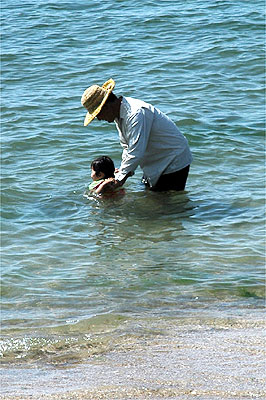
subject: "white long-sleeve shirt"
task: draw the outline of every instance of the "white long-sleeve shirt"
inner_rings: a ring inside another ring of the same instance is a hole
[[[120,143],[123,148],[122,161],[119,172],[116,176],[117,181],[121,181],[129,172],[133,172],[139,165],[142,169],[145,177],[148,181],[151,187],[155,185],[161,175],[175,172],[182,169],[191,164],[192,157],[187,140],[182,134],[176,126],[173,121],[158,109],[143,101],[123,96],[120,109],[120,118],[115,120],[116,125],[119,133]]]

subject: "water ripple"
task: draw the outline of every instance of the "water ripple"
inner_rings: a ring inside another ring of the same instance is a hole
[[[73,340],[77,340],[75,358],[83,357],[85,351],[101,350],[100,340],[92,334],[93,346],[81,336],[66,336],[70,329],[85,334],[91,331],[98,317],[100,327],[119,325],[119,319],[185,315],[189,310],[259,308],[263,304],[265,251],[264,234],[264,175],[264,30],[262,2],[209,2],[187,1],[83,2],[79,0],[74,3],[37,0],[24,2],[13,1],[3,8],[2,19],[2,193],[2,294],[3,307],[4,353],[9,361],[43,359],[62,348],[62,358],[66,357]],[[125,184],[126,196],[117,200],[106,200],[84,195],[90,176],[90,161],[100,154],[109,154],[119,168],[121,151],[115,126],[96,121],[86,128],[82,127],[85,111],[79,103],[84,89],[93,83],[101,84],[111,76],[116,80],[116,93],[141,98],[156,105],[171,117],[188,139],[194,156],[186,192],[163,194],[147,192],[140,182],[142,175],[140,170]],[[27,331],[28,337],[10,338],[17,332],[22,335]],[[60,332],[67,337],[55,339]]]

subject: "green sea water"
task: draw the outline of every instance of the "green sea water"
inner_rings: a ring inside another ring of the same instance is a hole
[[[222,316],[245,315],[246,310],[260,312],[264,306],[265,229],[264,106],[264,10],[262,1],[170,1],[75,1],[4,1],[2,5],[2,99],[2,145],[1,172],[2,218],[1,222],[2,306],[2,360],[6,367],[39,363],[66,364],[86,359],[89,355],[104,352],[111,344],[140,333],[141,324],[152,326],[171,317],[181,322],[196,315]],[[154,193],[146,191],[141,182],[141,169],[125,183],[126,195],[118,199],[98,199],[85,194],[90,179],[90,163],[97,155],[106,154],[114,159],[116,166],[120,166],[121,150],[115,125],[95,121],[85,128],[83,122],[85,110],[79,102],[83,91],[93,83],[102,84],[111,77],[116,81],[115,93],[142,99],[153,104],[169,115],[188,139],[194,158],[185,193]]]

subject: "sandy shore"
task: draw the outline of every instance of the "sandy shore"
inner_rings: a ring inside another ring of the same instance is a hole
[[[108,399],[199,399],[203,400],[242,399],[266,399],[265,374],[265,344],[264,321],[237,322],[227,321],[216,323],[186,325],[180,326],[173,322],[163,329],[163,334],[152,338],[140,337],[133,342],[125,340],[121,345],[116,346],[107,354],[90,358],[87,362],[70,367],[53,367],[48,365],[40,367],[6,368],[2,369],[1,378],[1,399],[37,400]]]

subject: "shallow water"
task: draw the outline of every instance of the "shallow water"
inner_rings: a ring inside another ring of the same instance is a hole
[[[149,1],[129,3],[124,1],[98,3],[41,1],[3,3],[2,22],[2,254],[2,307],[3,361],[9,365],[39,361],[58,363],[72,361],[68,348],[74,347],[73,360],[86,358],[91,353],[104,350],[117,329],[122,329],[124,336],[131,333],[124,328],[125,321],[153,320],[171,317],[184,319],[197,313],[210,312],[213,316],[225,311],[229,317],[246,309],[260,310],[264,304],[265,233],[264,228],[264,139],[263,94],[264,74],[263,63],[264,31],[262,2],[193,1]],[[194,158],[185,193],[150,193],[141,185],[141,170],[126,182],[126,194],[123,198],[102,200],[86,195],[86,186],[90,179],[90,161],[99,154],[109,154],[119,167],[121,151],[115,126],[95,121],[86,128],[82,127],[85,111],[79,103],[84,88],[94,83],[101,84],[111,77],[116,80],[116,93],[140,98],[151,102],[171,117],[188,139]],[[57,350],[51,355],[51,346]]]

